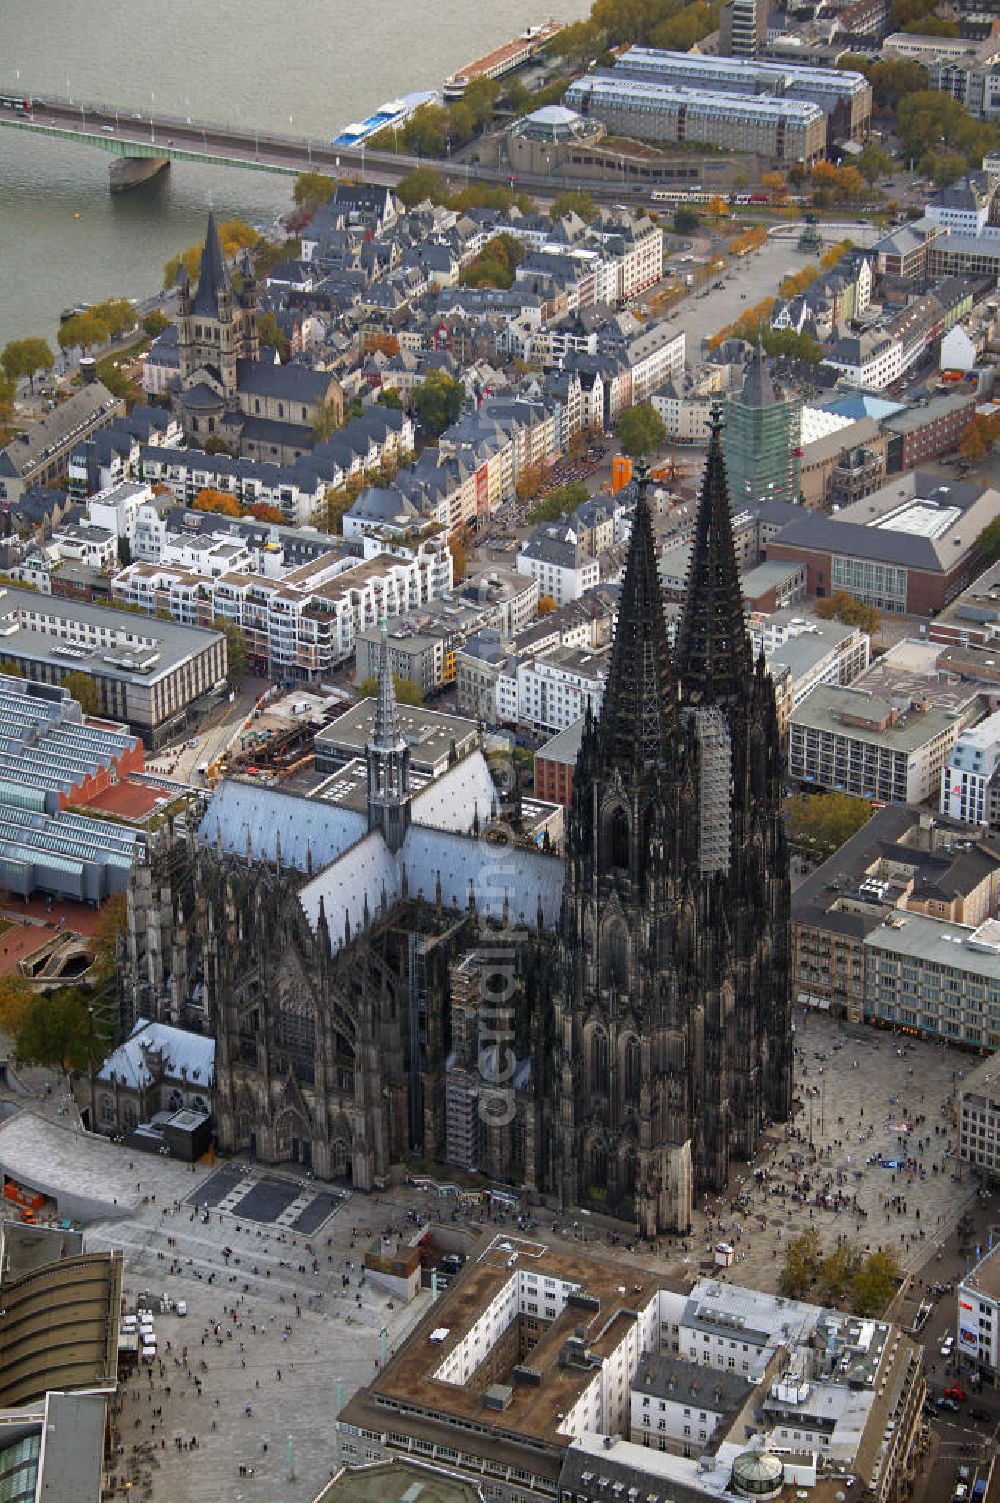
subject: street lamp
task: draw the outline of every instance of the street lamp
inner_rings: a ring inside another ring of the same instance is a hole
[[[155,91],[151,91],[151,112],[150,116],[151,136],[151,144],[155,144],[155,124],[153,116],[153,110],[155,106]]]

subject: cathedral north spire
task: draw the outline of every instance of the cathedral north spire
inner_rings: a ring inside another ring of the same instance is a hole
[[[717,406],[712,412],[711,433],[697,515],[696,530],[687,580],[685,603],[676,641],[676,665],[685,704],[726,706],[749,694],[753,669],[752,652],[746,629],[740,573],[736,559],[725,465],[721,443],[721,412]]]
[[[622,586],[617,624],[600,717],[596,730],[598,754],[605,768],[616,766],[629,773],[638,766],[648,769],[666,760],[676,730],[677,683],[670,656],[648,504],[649,470],[644,464],[638,469],[638,494],[627,562]]]

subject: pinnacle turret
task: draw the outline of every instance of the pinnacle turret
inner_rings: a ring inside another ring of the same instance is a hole
[[[219,298],[231,292],[231,284],[214,217],[214,211],[210,210],[209,214],[205,241],[202,252],[197,287],[191,311],[204,317],[219,318]]]

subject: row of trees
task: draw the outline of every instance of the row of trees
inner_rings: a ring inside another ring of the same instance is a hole
[[[122,298],[106,298],[90,308],[62,321],[57,336],[59,347],[64,351],[78,348],[88,351],[132,331],[138,324],[134,308],[129,300]],[[0,367],[9,386],[14,389],[18,380],[27,379],[33,392],[36,377],[52,370],[55,364],[54,352],[46,339],[34,335],[9,341],[0,353]]]
[[[448,151],[460,148],[487,129],[492,123],[494,107],[501,93],[500,84],[486,77],[479,77],[470,81],[461,99],[449,105],[426,104],[417,109],[409,119],[398,127],[387,127],[372,138],[369,144],[373,150],[398,151],[426,158],[442,158]]]
[[[799,1299],[807,1295],[822,1304],[848,1310],[858,1316],[877,1316],[883,1313],[893,1297],[900,1272],[898,1255],[891,1246],[884,1246],[868,1254],[854,1244],[842,1243],[824,1256],[818,1232],[811,1228],[788,1244],[779,1280],[779,1291],[787,1297]]]
[[[281,523],[285,520],[280,509],[266,502],[257,502],[245,507],[233,494],[212,488],[205,488],[198,492],[193,503],[193,509],[222,515],[233,518],[251,517],[263,522]]]

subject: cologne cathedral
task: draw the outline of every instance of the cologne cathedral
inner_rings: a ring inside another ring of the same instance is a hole
[[[198,825],[151,848],[131,883],[119,973],[123,1035],[150,1018],[215,1038],[214,1119],[219,1148],[274,1163],[290,1159],[368,1190],[413,1160],[451,1165],[538,1191],[560,1207],[598,1209],[636,1223],[642,1236],[687,1229],[698,1197],[726,1187],[732,1161],[752,1158],[763,1128],[789,1114],[791,1093],[789,884],[781,813],[782,772],[773,688],[762,657],[753,661],[733,544],[720,421],[715,417],[700,498],[686,600],[672,652],[659,587],[645,475],[641,477],[602,712],[585,720],[563,852],[550,854],[517,835],[517,804],[501,800],[481,749],[460,757],[436,780],[414,787],[383,642],[383,669],[366,753],[366,793],[352,806],[229,780],[216,789]],[[510,960],[502,1027],[488,973],[500,952]],[[95,1123],[111,1119],[94,1080]]]

